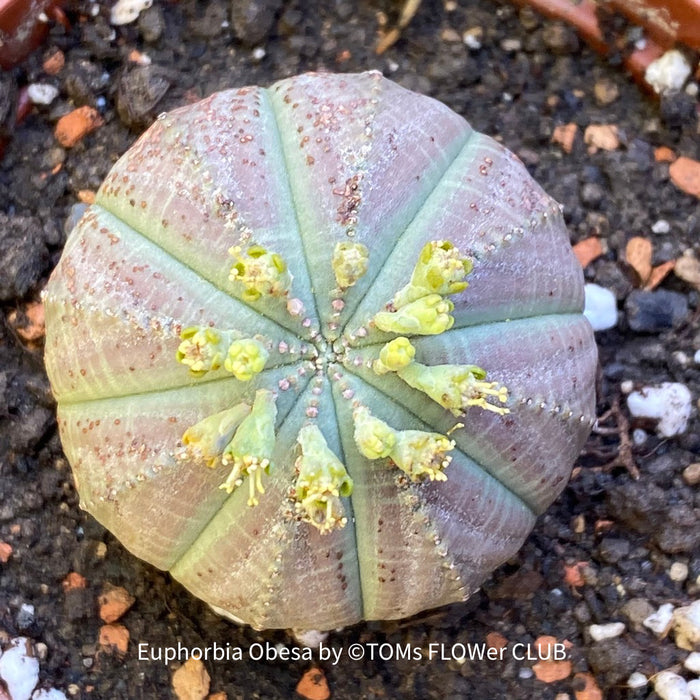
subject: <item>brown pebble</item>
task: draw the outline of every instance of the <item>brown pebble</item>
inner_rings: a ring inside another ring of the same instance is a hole
[[[589,153],[595,153],[600,149],[609,151],[615,150],[619,147],[620,143],[617,126],[609,124],[603,124],[601,125],[591,125],[587,127],[584,133],[584,141],[588,147]]]
[[[695,462],[697,463],[692,463],[685,468],[683,472],[683,478],[687,485],[694,486],[700,484],[700,462]]]
[[[594,96],[597,103],[602,106],[608,105],[615,101],[619,96],[619,90],[617,84],[609,78],[602,78],[594,83]]]
[[[579,127],[574,123],[570,123],[565,125],[560,125],[555,128],[552,137],[552,142],[560,144],[563,150],[567,153],[571,153],[573,147],[573,143]]]
[[[305,672],[296,687],[296,691],[299,695],[307,700],[328,700],[331,695],[326,678],[322,670],[318,668],[312,668]]]
[[[693,195],[700,198],[700,162],[687,157],[681,156],[672,163],[669,169],[669,173],[672,181],[677,187],[688,194]]]
[[[203,700],[207,697],[210,686],[210,677],[202,661],[198,659],[190,658],[173,673],[172,682],[172,686],[175,694],[178,700]]]
[[[604,253],[604,249],[600,240],[598,237],[590,237],[581,241],[574,245],[573,250],[578,260],[581,267],[585,267]]]
[[[57,140],[63,147],[69,148],[74,146],[83,138],[88,134],[102,125],[103,121],[97,110],[89,106],[85,105],[76,109],[64,116],[57,122],[54,133]]]
[[[206,700],[227,700],[227,695],[225,692],[221,691],[209,695]]]
[[[39,302],[31,302],[23,309],[26,320],[26,324],[16,329],[19,336],[24,340],[28,342],[37,341],[45,336],[45,316],[43,303]]]
[[[603,694],[598,685],[593,675],[589,673],[579,672],[574,675],[575,700],[603,700]]]
[[[114,623],[104,625],[100,628],[98,642],[101,649],[108,653],[115,653],[121,657],[126,654],[130,637],[128,629],[123,624]]]
[[[455,29],[451,28],[446,28],[442,30],[440,37],[442,41],[453,43],[458,43],[462,41],[462,37]]]
[[[99,609],[100,618],[107,623],[112,623],[119,619],[135,602],[135,598],[128,593],[125,588],[112,586],[111,584],[106,584],[104,592],[98,598]]]
[[[12,553],[13,549],[11,545],[3,541],[0,541],[0,562],[5,563],[8,561]]]
[[[489,648],[499,649],[505,648],[508,644],[508,640],[505,636],[498,632],[493,631],[486,634],[486,643]]]
[[[65,64],[65,58],[64,54],[60,49],[56,48],[48,53],[44,59],[42,66],[45,73],[54,76],[58,74],[63,68]]]
[[[96,194],[94,190],[90,190],[84,189],[86,190],[79,190],[77,194],[78,199],[83,203],[88,204],[94,204],[96,198]]]
[[[666,146],[661,146],[654,149],[654,158],[656,162],[672,162],[676,159],[676,155],[672,149]]]
[[[62,583],[63,590],[66,591],[85,588],[87,583],[85,577],[76,572],[70,572],[64,579]]]

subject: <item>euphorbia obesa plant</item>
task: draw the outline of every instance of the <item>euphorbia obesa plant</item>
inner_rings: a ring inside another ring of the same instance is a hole
[[[582,274],[570,248],[559,206],[532,181],[517,158],[440,103],[403,89],[374,72],[357,75],[309,74],[281,81],[268,89],[254,87],[225,91],[161,117],[113,169],[71,236],[46,292],[47,366],[58,403],[60,431],[84,506],[137,555],[165,570],[213,606],[257,627],[333,628],[365,619],[395,618],[468,597],[491,571],[518,549],[536,518],[562,489],[594,418],[595,343],[582,311]]]

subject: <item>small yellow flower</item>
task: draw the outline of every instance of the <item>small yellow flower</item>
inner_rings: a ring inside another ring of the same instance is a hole
[[[332,266],[338,286],[343,290],[352,286],[366,273],[368,266],[369,251],[363,244],[350,242],[338,242],[335,247],[332,259]]]
[[[268,352],[260,342],[254,339],[247,338],[233,342],[229,348],[224,364],[225,369],[233,374],[235,378],[241,381],[248,381],[263,369],[269,356]]]
[[[190,373],[198,377],[202,376],[211,370],[217,370],[222,366],[231,342],[231,334],[210,327],[194,326],[183,330],[180,335],[181,341],[178,347],[176,355],[177,361],[189,367]]]
[[[421,251],[418,262],[413,271],[410,283],[398,292],[393,299],[393,306],[398,309],[424,296],[432,294],[446,295],[460,292],[467,288],[468,284],[464,279],[472,270],[473,266],[470,258],[462,257],[458,249],[449,241],[438,240],[428,242]]]
[[[250,405],[242,403],[233,407],[209,416],[186,430],[182,437],[183,444],[187,448],[187,452],[196,458],[205,460],[210,468],[219,464],[225,448],[233,436],[234,432],[250,412]]]
[[[372,416],[366,407],[360,406],[353,413],[355,442],[361,454],[372,460],[388,457],[415,482],[427,477],[431,480],[447,480],[444,471],[453,458],[445,453],[454,449],[455,443],[441,434],[415,430],[397,431],[383,421]]]
[[[406,337],[401,336],[392,340],[382,347],[379,358],[373,364],[373,369],[376,374],[384,374],[390,371],[395,371],[410,364],[413,360],[416,352],[414,347]]]
[[[508,389],[496,382],[485,382],[486,371],[474,365],[445,365],[427,366],[415,362],[396,372],[407,384],[421,391],[455,415],[462,415],[468,406],[476,406],[503,415],[511,412],[505,407],[489,401],[494,400],[503,405],[508,399]]]
[[[387,457],[396,446],[396,431],[383,421],[372,416],[366,407],[360,406],[353,412],[354,430],[354,440],[361,454],[371,460]]]
[[[302,453],[296,460],[297,477],[294,496],[296,503],[296,509],[302,520],[311,524],[322,533],[327,533],[334,529],[345,525],[347,520],[341,498],[351,496],[353,483],[344,466],[328,446],[319,428],[314,424],[302,427],[297,438]]]
[[[222,461],[224,465],[233,464],[230,474],[220,488],[230,493],[241,484],[245,476],[249,477],[249,492],[248,505],[253,506],[258,505],[257,493],[263,494],[262,472],[268,472],[271,466],[275,442],[275,424],[277,413],[274,394],[268,390],[262,389],[257,391],[250,414],[242,421],[231,441],[227,444],[223,452]]]
[[[414,430],[398,431],[396,445],[389,455],[396,465],[410,477],[412,481],[418,481],[425,477],[431,480],[443,481],[447,479],[444,470],[452,460],[452,456],[444,454],[455,448],[455,442],[440,434]]]
[[[288,270],[285,262],[279,254],[268,251],[261,246],[250,246],[244,253],[240,246],[234,246],[228,251],[235,259],[229,274],[229,279],[233,282],[237,282],[243,285],[244,289],[242,297],[245,301],[256,301],[265,296],[271,296],[282,297],[286,296],[291,286],[292,276]]]
[[[406,334],[431,335],[437,335],[452,327],[455,319],[450,315],[454,307],[453,303],[437,294],[429,294],[409,303],[393,312],[380,312],[376,314],[373,320],[376,327],[383,331]]]

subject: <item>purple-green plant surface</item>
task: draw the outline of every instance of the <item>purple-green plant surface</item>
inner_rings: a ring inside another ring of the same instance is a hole
[[[228,90],[162,116],[116,164],[71,235],[45,293],[47,328],[46,364],[58,404],[59,428],[84,507],[136,555],[165,570],[212,606],[259,628],[331,629],[365,619],[392,619],[469,597],[496,566],[515,554],[540,514],[561,491],[594,420],[595,341],[583,309],[583,281],[558,205],[538,187],[515,156],[440,103],[402,88],[374,72],[355,75],[305,74],[268,87]],[[404,366],[387,368],[379,355],[397,338],[409,338],[411,373],[422,378],[440,365],[477,392],[458,407],[418,386]],[[460,275],[412,303],[401,296],[429,255],[440,264],[454,264]],[[433,450],[425,461],[401,467],[396,433],[424,436]],[[361,418],[371,414],[391,441],[369,458]],[[237,453],[236,442],[260,443],[260,452]],[[271,438],[262,424],[243,420],[258,412],[274,429]],[[216,437],[211,439],[207,419],[220,413]],[[247,351],[233,359],[234,342],[246,343]]]

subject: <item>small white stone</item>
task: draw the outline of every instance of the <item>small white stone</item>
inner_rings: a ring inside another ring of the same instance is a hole
[[[652,232],[659,234],[665,234],[670,232],[670,226],[669,222],[663,219],[659,219],[652,226]]]
[[[152,6],[153,0],[118,0],[116,4],[112,7],[110,17],[110,23],[114,25],[122,25],[130,23],[137,19],[138,15],[144,10]]]
[[[680,676],[670,671],[662,671],[654,677],[654,688],[656,692],[662,700],[693,700],[687,686],[687,682]]]
[[[592,639],[597,642],[618,637],[625,631],[625,624],[621,622],[611,622],[613,623],[600,624],[602,625],[594,624],[589,626],[588,631]]]
[[[700,599],[688,606],[677,608],[673,613],[673,625],[675,637],[675,642],[678,647],[689,651],[700,650]]]
[[[692,398],[689,390],[684,384],[678,383],[665,382],[657,387],[644,387],[639,391],[631,392],[627,398],[627,405],[632,416],[658,419],[657,432],[661,437],[671,437],[683,433],[686,429],[691,410],[691,404]]]
[[[623,380],[620,385],[620,389],[621,393],[626,394],[624,395],[631,393],[634,389],[634,380]]]
[[[618,316],[617,303],[614,294],[609,290],[597,284],[589,283],[585,285],[585,303],[584,314],[595,331],[604,330],[614,327],[617,323]]]
[[[677,364],[683,368],[687,368],[690,364],[690,358],[684,352],[680,351],[676,351],[672,353],[673,359]]]
[[[687,669],[695,674],[700,675],[700,652],[691,652],[685,660],[683,665]]]
[[[34,692],[32,696],[32,700],[67,700],[66,695],[61,691],[56,689],[50,688],[52,689],[41,689]]]
[[[647,677],[643,674],[639,672],[633,672],[630,676],[627,681],[627,687],[634,689],[642,688],[646,686],[648,682]]]
[[[692,97],[696,97],[700,91],[700,87],[696,82],[691,82],[686,85],[685,90],[686,94]]]
[[[681,583],[687,579],[689,571],[687,563],[681,562],[674,562],[671,566],[669,570],[669,576],[673,581]]]
[[[463,43],[470,49],[476,51],[482,48],[483,29],[479,25],[466,30],[462,36]]]
[[[676,50],[670,50],[654,61],[649,64],[645,73],[645,80],[654,90],[658,94],[662,94],[669,91],[678,90],[682,87],[691,72],[691,67],[683,54]]]
[[[11,645],[0,657],[0,678],[4,680],[12,700],[29,700],[39,678],[39,661],[31,655],[31,647],[28,639],[19,637],[12,640]]]
[[[258,61],[260,61],[265,57],[266,53],[265,49],[262,47],[255,47],[252,52],[252,56],[253,60]]]
[[[324,632],[316,630],[292,630],[292,633],[296,641],[303,645],[312,649],[319,648],[320,644],[326,640],[328,636],[328,632]]]
[[[687,687],[691,695],[694,700],[700,700],[700,679],[693,679],[687,683]]]
[[[523,679],[521,680],[526,680],[532,677],[534,673],[530,667],[521,667],[518,671],[518,678]]]
[[[638,428],[633,431],[632,435],[632,439],[635,446],[638,447],[642,445],[647,441],[648,435],[646,431],[640,428]]]
[[[658,610],[643,621],[643,625],[660,637],[664,636],[669,631],[673,616],[673,604],[667,603],[660,606]]]
[[[58,88],[50,84],[40,83],[33,83],[27,87],[27,94],[32,103],[38,105],[48,105],[52,103],[54,99],[58,96],[59,92]]]
[[[696,364],[700,364],[700,349],[695,352],[693,359]]]

